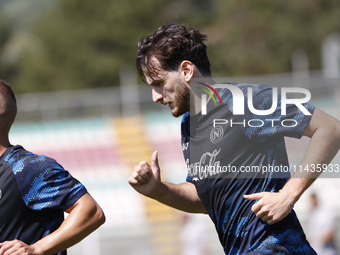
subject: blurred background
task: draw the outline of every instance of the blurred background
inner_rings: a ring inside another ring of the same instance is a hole
[[[128,185],[127,179],[134,166],[142,160],[149,160],[154,149],[158,150],[164,180],[178,183],[185,181],[186,173],[180,142],[180,119],[173,118],[168,110],[152,103],[151,92],[136,75],[134,59],[138,40],[167,22],[190,23],[208,35],[208,52],[212,66],[213,76],[219,81],[258,83],[279,87],[303,87],[311,91],[313,104],[340,119],[340,2],[336,0],[297,1],[289,0],[284,1],[202,0],[172,1],[158,0],[126,1],[82,0],[0,0],[0,77],[12,85],[17,96],[19,108],[18,117],[10,135],[13,144],[21,144],[28,150],[55,158],[74,176],[84,183],[93,197],[98,201],[106,213],[107,221],[99,230],[69,250],[70,255],[106,255],[111,254],[138,255],[214,255],[223,254],[215,230],[207,216],[184,214],[141,196]],[[319,178],[302,197],[295,208],[308,237],[317,232],[310,223],[314,205],[310,199],[312,193],[318,194],[319,202],[331,211],[334,221],[320,224],[333,227],[336,244],[340,247],[340,179],[333,175],[332,178]],[[309,140],[287,139],[290,163],[299,165]],[[339,154],[331,164],[340,164]]]

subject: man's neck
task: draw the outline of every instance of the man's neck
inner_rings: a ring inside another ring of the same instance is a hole
[[[7,137],[7,139],[1,139],[0,137],[0,156],[5,152],[8,147],[10,147],[11,144],[10,143]]]

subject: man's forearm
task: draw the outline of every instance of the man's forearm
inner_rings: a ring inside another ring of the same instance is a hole
[[[166,182],[162,182],[161,187],[158,194],[153,198],[162,203],[177,209],[180,210],[191,213],[207,213],[198,195],[195,186],[191,183],[187,183],[189,182],[178,184],[174,184]]]
[[[329,164],[339,150],[340,142],[340,126],[339,121],[327,115],[322,114],[318,111],[314,113],[318,119],[311,123],[311,127],[305,131],[305,135],[311,137],[311,139],[304,158],[298,170],[286,184],[283,189],[289,198],[294,203],[298,200],[303,193],[314,181],[321,173],[320,171],[311,171],[309,170],[318,165]],[[325,124],[316,128],[312,126],[321,123]]]
[[[84,195],[67,211],[70,213],[63,223],[57,230],[32,245],[35,250],[39,251],[38,254],[54,254],[61,251],[66,249],[72,246],[80,241],[100,226],[105,220],[105,216],[100,208],[88,193]]]
[[[158,162],[158,152],[154,151],[151,157],[151,164],[147,163],[146,161],[142,161],[134,167],[134,170],[128,180],[129,184],[138,192],[145,196],[149,197],[174,208],[184,211],[194,213],[205,213],[206,211],[202,204],[195,187],[194,184],[187,182],[180,184],[175,184],[164,182],[162,182],[160,175],[160,168]]]

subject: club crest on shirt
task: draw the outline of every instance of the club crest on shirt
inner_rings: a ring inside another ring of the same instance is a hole
[[[223,131],[222,127],[218,126],[217,126],[213,127],[213,128],[210,133],[210,139],[212,143],[217,143],[221,141],[224,135],[224,131]]]

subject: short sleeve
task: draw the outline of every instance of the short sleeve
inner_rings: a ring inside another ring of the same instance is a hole
[[[13,165],[13,169],[23,200],[28,207],[34,210],[42,210],[47,208],[65,210],[75,203],[79,198],[87,192],[85,187],[60,165],[55,160],[45,156],[40,156],[33,154],[21,158]]]

